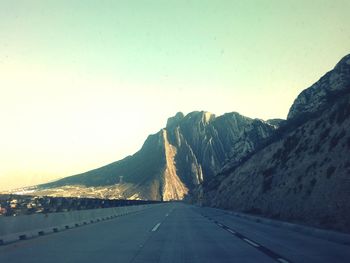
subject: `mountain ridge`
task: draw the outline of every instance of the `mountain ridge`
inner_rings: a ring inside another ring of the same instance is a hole
[[[167,120],[166,126],[157,133],[148,136],[140,150],[134,154],[121,160],[81,174],[75,175],[47,184],[40,185],[37,192],[48,193],[50,189],[73,185],[85,187],[116,186],[114,191],[118,192],[118,197],[129,198],[133,197],[156,200],[180,200],[190,193],[198,184],[214,176],[219,170],[223,162],[232,155],[238,155],[252,151],[261,139],[269,136],[277,127],[262,120],[248,118],[236,112],[228,113],[217,117],[212,113],[204,111],[195,111],[186,115],[179,113]]]

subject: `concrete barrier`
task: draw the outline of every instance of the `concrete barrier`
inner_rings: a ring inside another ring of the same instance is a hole
[[[16,216],[4,216],[0,217],[0,245],[2,245],[21,240],[27,239],[46,234],[60,231],[93,223],[99,222],[120,216],[140,211],[152,207],[157,206],[162,204],[149,204],[147,205],[126,206],[120,207],[106,208],[86,210],[80,210],[65,212],[43,214],[39,214]]]

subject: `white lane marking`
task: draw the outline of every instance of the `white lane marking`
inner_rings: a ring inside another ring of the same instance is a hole
[[[236,234],[236,232],[230,229],[228,229],[226,230],[233,234]]]
[[[290,262],[282,258],[279,258],[276,260],[282,263],[288,263]]]
[[[260,245],[248,239],[244,238],[243,239],[243,240],[252,245],[256,247],[260,247]]]
[[[157,230],[159,227],[161,223],[156,224],[153,228],[152,231],[152,232],[157,231]]]

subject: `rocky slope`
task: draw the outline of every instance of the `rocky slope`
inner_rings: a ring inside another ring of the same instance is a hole
[[[299,118],[305,118],[305,115],[310,116],[329,107],[329,105],[343,94],[347,94],[349,92],[350,74],[350,55],[347,55],[336,65],[334,69],[325,74],[322,78],[309,88],[300,93],[292,105],[288,114],[288,120]]]
[[[177,113],[174,117],[168,119],[166,127],[155,134],[149,136],[142,147],[137,153],[122,160],[85,173],[65,178],[52,183],[42,185],[34,189],[34,194],[41,194],[58,196],[71,195],[69,189],[83,197],[92,197],[95,192],[98,197],[163,200],[181,200],[191,192],[199,184],[214,177],[220,169],[225,160],[232,159],[238,160],[254,150],[261,140],[269,137],[279,124],[279,120],[273,120],[269,123],[258,119],[251,119],[234,112],[217,117],[209,112],[193,112],[185,116],[181,113]]]
[[[227,164],[217,177],[203,185],[197,192],[197,201],[207,205],[260,214],[265,216],[304,223],[320,227],[330,228],[350,232],[350,105],[350,54],[339,62],[334,69],[326,74],[317,82],[298,96],[291,108],[286,122],[269,138],[269,142],[251,154],[240,163]]]

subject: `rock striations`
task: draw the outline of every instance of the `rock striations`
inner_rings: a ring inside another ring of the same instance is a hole
[[[91,188],[98,189],[99,197],[165,200],[180,200],[187,196],[191,191],[205,180],[213,178],[220,169],[224,162],[231,158],[238,159],[253,151],[260,141],[270,136],[276,128],[276,123],[272,124],[258,119],[251,119],[234,112],[217,117],[209,112],[192,112],[185,116],[181,113],[177,113],[174,117],[168,119],[166,127],[157,133],[149,136],[142,147],[137,153],[122,160],[85,173],[65,178],[52,183],[39,186],[36,193],[52,195],[67,195],[67,186],[79,191],[82,196],[86,196],[93,197]]]
[[[260,214],[265,216],[304,223],[320,227],[329,228],[350,232],[350,106],[350,54],[339,62],[334,69],[326,74],[316,83],[301,93],[295,101],[290,110],[287,121],[271,136],[268,144],[257,150],[241,163],[224,171],[216,178],[197,191],[198,195],[198,201],[203,202],[207,205]]]

